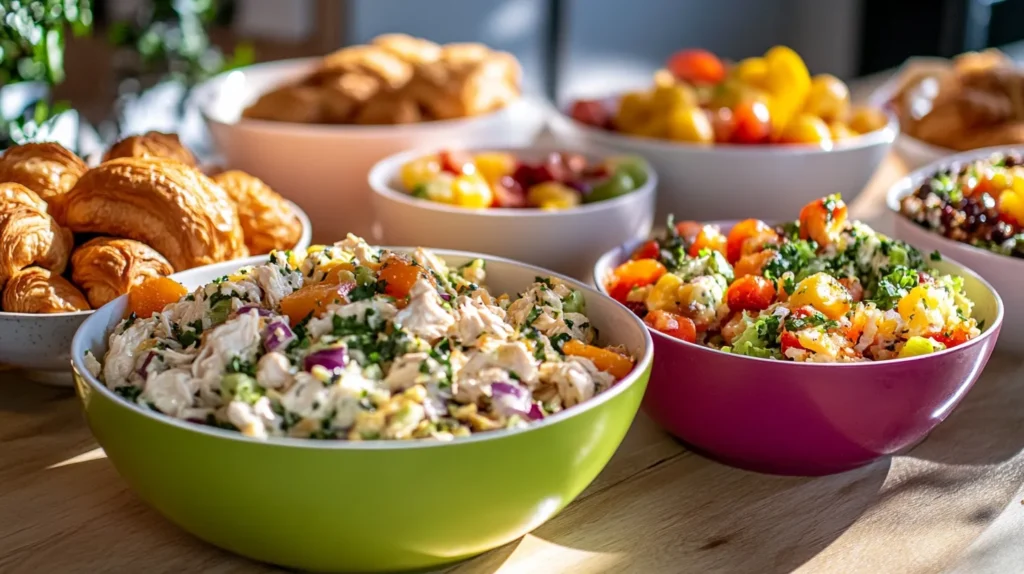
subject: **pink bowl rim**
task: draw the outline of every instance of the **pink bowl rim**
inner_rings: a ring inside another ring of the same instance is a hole
[[[475,209],[448,205],[414,197],[397,189],[393,183],[405,163],[415,159],[449,149],[473,153],[488,152],[503,152],[534,155],[557,152],[576,153],[585,156],[588,160],[603,159],[622,154],[605,154],[580,150],[565,146],[508,146],[479,144],[470,146],[448,147],[432,147],[406,150],[386,157],[375,163],[368,172],[368,183],[375,194],[423,211],[483,217],[508,218],[524,218],[529,217],[554,218],[612,210],[654,194],[658,184],[658,176],[652,165],[644,157],[636,156],[643,164],[648,176],[646,183],[634,190],[615,198],[577,206],[569,209],[550,211],[537,208],[514,209],[492,208]]]
[[[979,345],[999,332],[1004,318],[1004,306],[1001,298],[992,285],[975,272],[952,259],[943,256],[943,261],[951,264],[958,269],[958,274],[976,280],[990,293],[996,304],[996,315],[994,320],[983,330],[979,336],[961,345],[926,355],[878,361],[868,361],[848,363],[814,363],[787,361],[747,356],[729,353],[674,338],[652,329],[644,323],[655,341],[659,340],[701,353],[711,353],[736,360],[753,361],[774,365],[808,369],[833,368],[862,369],[897,363],[903,364],[918,361],[926,361],[936,357],[956,353],[963,353],[968,349]],[[604,284],[604,277],[617,266],[624,262],[637,247],[650,238],[625,243],[603,254],[596,262],[593,269],[593,280],[595,288],[598,292],[611,298]],[[719,221],[704,222],[724,227],[732,225],[735,221]]]
[[[724,144],[703,145],[685,142],[679,142],[629,135],[593,127],[576,120],[567,113],[568,105],[562,105],[550,112],[550,122],[562,128],[577,131],[601,144],[614,146],[625,142],[649,152],[689,152],[697,154],[725,153],[738,158],[769,155],[788,157],[803,157],[833,154],[879,146],[892,146],[900,132],[898,119],[890,110],[882,109],[888,120],[884,127],[861,135],[844,144],[825,149],[816,146],[795,144],[789,145],[772,145],[768,144],[754,145]],[[626,92],[620,92],[607,96],[588,99],[606,101],[619,98]]]
[[[912,225],[933,236],[936,241],[952,250],[959,249],[965,257],[976,257],[990,264],[1011,266],[1018,273],[1024,273],[1024,259],[999,254],[973,245],[948,238],[932,230],[920,226],[903,215],[900,209],[900,200],[911,194],[923,183],[937,172],[947,168],[956,163],[962,163],[989,158],[993,155],[1016,152],[1024,156],[1024,143],[1006,146],[996,146],[967,151],[944,157],[919,168],[900,179],[889,188],[886,197],[887,206],[897,220]]]

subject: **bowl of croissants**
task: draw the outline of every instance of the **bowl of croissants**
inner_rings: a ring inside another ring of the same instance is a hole
[[[71,384],[69,349],[74,332],[89,313],[149,278],[281,249],[309,247],[312,229],[305,213],[255,177],[237,169],[207,175],[197,165],[192,153],[172,134],[150,133],[126,138],[110,148],[97,166],[90,168],[81,158],[57,143],[30,143],[6,149],[0,159],[0,365],[24,369],[29,379],[58,384]]]
[[[228,163],[260,178],[308,212],[319,239],[341,236],[350,231],[362,236],[372,236],[371,192],[365,175],[376,161],[406,149],[436,147],[439,142],[458,147],[486,145],[516,147],[530,144],[543,128],[546,116],[543,104],[521,96],[521,66],[514,56],[477,43],[440,44],[401,34],[379,35],[368,44],[347,47],[322,57],[263,63],[226,72],[196,87],[194,98],[220,151]]]
[[[1024,144],[1024,69],[998,49],[991,49],[980,52],[968,52],[951,59],[920,57],[909,59],[899,73],[874,93],[871,99],[873,104],[890,108],[899,119],[901,131],[894,148],[910,169],[918,168],[958,152],[991,147]]]

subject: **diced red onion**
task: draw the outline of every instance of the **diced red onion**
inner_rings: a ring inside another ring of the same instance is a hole
[[[451,300],[451,295],[448,293],[440,293],[440,298],[446,302],[450,302]]]
[[[272,314],[269,310],[257,305],[252,304],[244,305],[237,310],[237,314],[241,315],[247,313],[252,310],[256,310],[259,316],[264,317],[268,317],[272,315]]]
[[[539,420],[544,418],[544,413],[538,404],[534,403],[533,402],[527,415],[530,420]]]
[[[263,337],[264,347],[270,352],[276,351],[286,346],[296,338],[296,336],[287,323],[279,319],[270,322],[265,329]]]
[[[149,351],[146,357],[141,366],[137,369],[137,373],[144,379],[148,378],[147,377],[147,370],[148,366],[156,356],[156,353],[152,351]]]
[[[525,418],[530,418],[532,398],[530,393],[527,389],[515,384],[504,382],[496,382],[491,385],[491,401],[496,411],[505,416],[518,415]]]
[[[304,362],[304,367],[306,371],[311,371],[313,367],[320,366],[329,371],[342,370],[346,367],[348,360],[347,351],[345,347],[335,347],[314,352],[306,356]]]

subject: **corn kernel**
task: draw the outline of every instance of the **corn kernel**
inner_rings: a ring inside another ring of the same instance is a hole
[[[646,303],[649,310],[674,311],[678,310],[679,294],[679,289],[683,283],[682,279],[678,276],[672,273],[664,273],[649,292],[646,299]]]
[[[816,273],[798,283],[789,299],[791,306],[797,308],[809,305],[833,320],[837,320],[844,316],[851,309],[851,300],[849,292],[833,277],[825,273]]]

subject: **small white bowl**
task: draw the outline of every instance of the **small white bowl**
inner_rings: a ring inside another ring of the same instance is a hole
[[[349,232],[369,238],[371,218],[370,191],[366,184],[366,174],[373,164],[383,158],[406,149],[443,144],[460,147],[482,145],[517,146],[530,144],[544,127],[544,108],[524,98],[496,112],[471,118],[391,126],[373,126],[305,124],[247,119],[241,117],[242,111],[262,94],[278,86],[301,78],[314,68],[319,57],[258,64],[218,75],[196,88],[195,97],[218,148],[230,165],[259,177],[278,192],[300,205],[310,214],[318,239],[343,237]]]
[[[71,386],[73,382],[70,366],[70,349],[72,338],[82,322],[95,311],[84,311],[47,314],[0,312],[0,365],[9,366],[22,370],[26,378],[38,382],[60,386]],[[308,215],[293,204],[302,225],[302,233],[296,247],[304,249],[310,246],[312,230]]]
[[[1024,146],[1005,146],[974,150],[946,157],[917,170],[895,183],[887,192],[887,203],[894,219],[894,236],[916,247],[925,253],[936,251],[964,265],[981,276],[993,286],[1004,302],[1005,318],[997,347],[1003,350],[1024,350],[1024,291],[1021,287],[1021,280],[1024,276],[1024,260],[999,254],[947,238],[936,232],[923,228],[900,213],[900,201],[912,193],[936,172],[951,166],[989,157],[994,153],[1015,151],[1024,154]]]
[[[933,145],[902,132],[896,138],[893,149],[908,169],[914,170],[958,152],[947,148]],[[914,57],[907,60],[891,78],[874,91],[867,101],[868,105],[884,109],[889,108],[889,103],[899,90],[906,75],[912,68],[928,68],[947,67],[951,64],[948,59],[931,57]]]
[[[437,150],[411,150],[387,158],[374,165],[369,175],[378,226],[377,242],[390,245],[423,245],[432,248],[473,251],[520,261],[559,272],[585,281],[589,279],[593,264],[601,254],[619,244],[649,235],[653,222],[655,194],[658,178],[656,171],[648,167],[648,180],[641,188],[617,198],[559,211],[547,211],[539,209],[467,209],[413,197],[403,190],[398,179],[403,164]],[[562,149],[476,147],[467,151],[507,151],[526,161],[539,161],[553,151],[574,151]],[[606,156],[584,154],[589,161],[599,161]]]
[[[648,160],[658,172],[660,180],[657,215],[659,220],[671,213],[679,219],[708,220],[745,218],[753,214],[765,220],[786,220],[810,201],[825,194],[840,193],[848,203],[861,193],[890,148],[898,130],[895,118],[884,128],[826,150],[812,146],[786,145],[747,146],[718,144],[707,146],[625,135],[584,125],[564,113],[556,113],[551,116],[551,127],[559,144],[570,149],[638,155]]]

